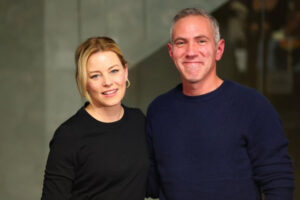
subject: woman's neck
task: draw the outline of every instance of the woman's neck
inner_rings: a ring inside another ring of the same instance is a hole
[[[102,107],[94,106],[96,105],[90,103],[86,108],[85,108],[88,113],[97,120],[103,122],[108,123],[117,121],[121,119],[124,113],[124,109],[121,104],[116,106],[108,107]]]

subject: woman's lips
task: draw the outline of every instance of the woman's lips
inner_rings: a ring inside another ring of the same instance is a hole
[[[109,90],[102,92],[103,95],[107,95],[108,96],[113,95],[119,90],[117,89],[111,89],[113,90]]]

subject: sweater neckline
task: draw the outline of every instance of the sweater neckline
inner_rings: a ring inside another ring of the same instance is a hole
[[[179,99],[180,100],[184,100],[199,101],[204,101],[209,100],[218,96],[228,87],[229,83],[229,81],[228,80],[224,80],[222,84],[219,87],[212,91],[208,93],[200,95],[195,96],[191,96],[185,95],[182,91],[182,83],[180,83],[175,89],[175,93],[178,95],[176,95]]]
[[[87,101],[81,109],[81,113],[88,119],[94,123],[103,127],[103,126],[108,127],[113,127],[117,125],[120,125],[125,119],[127,115],[128,110],[127,107],[122,104],[122,106],[124,110],[123,116],[118,120],[113,122],[103,122],[96,119],[87,112],[85,108],[86,108],[86,106],[90,103],[88,102]]]

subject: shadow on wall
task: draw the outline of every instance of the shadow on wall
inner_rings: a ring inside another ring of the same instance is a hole
[[[166,44],[160,48],[153,54],[136,65],[129,70],[129,77],[131,84],[130,88],[127,91],[126,97],[124,100],[124,104],[129,106],[138,107],[145,113],[150,102],[157,96],[169,90],[175,86],[180,83],[180,78],[178,72],[169,56],[168,51],[167,44]]]
[[[154,98],[163,93],[171,89],[181,82],[179,74],[173,62],[169,56],[168,52],[167,43],[150,56],[131,68],[129,70],[129,79],[131,83],[130,89],[128,88],[126,96],[124,100],[124,104],[129,106],[140,107],[145,114],[149,104]],[[229,47],[224,53],[223,58],[219,61],[218,66],[218,74],[223,78],[236,80],[236,73],[235,66],[230,56],[231,54]]]
[[[128,88],[126,96],[124,100],[124,104],[129,106],[138,107],[145,113],[149,104],[154,98],[163,93],[171,89],[181,82],[179,74],[173,62],[169,56],[168,52],[167,43],[166,43],[151,55],[143,60],[139,63],[129,69],[129,79],[131,83],[130,89]],[[237,81],[241,81],[233,55],[232,45],[226,43],[225,51],[222,59],[218,62],[217,67],[218,75],[223,79],[229,79]],[[219,16],[225,16],[221,8],[213,13],[218,20],[223,18]],[[224,27],[224,23],[222,20],[220,24],[221,33],[226,32]],[[222,33],[222,37],[226,39],[226,35]],[[129,64],[130,67],[130,61]]]

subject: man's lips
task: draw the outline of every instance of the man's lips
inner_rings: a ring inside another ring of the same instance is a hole
[[[200,61],[185,61],[182,63],[187,64],[200,64],[204,62]]]
[[[191,68],[197,67],[197,68],[203,65],[203,62],[199,61],[186,61],[182,63],[184,64],[183,65],[186,67],[193,67]]]

